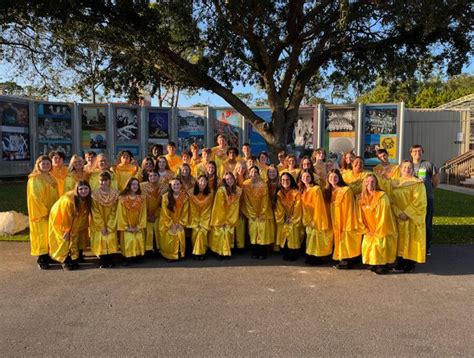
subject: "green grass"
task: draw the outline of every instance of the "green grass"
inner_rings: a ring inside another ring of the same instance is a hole
[[[435,194],[434,240],[433,243],[444,243],[455,244],[474,243],[474,196],[467,195],[448,191],[440,189],[436,189]],[[26,197],[26,182],[22,183],[0,183],[0,212],[5,211],[13,210],[27,214]],[[16,235],[0,235],[0,241],[28,241],[28,229]]]

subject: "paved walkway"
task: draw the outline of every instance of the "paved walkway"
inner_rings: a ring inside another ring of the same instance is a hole
[[[453,185],[440,184],[439,183],[438,188],[450,191],[461,193],[474,196],[474,189],[472,188],[465,187]]]
[[[48,271],[39,271],[26,243],[0,242],[0,356],[187,356],[202,357],[243,356],[276,357],[337,356],[416,357],[474,356],[474,264],[474,245],[456,246],[433,246],[430,260],[413,274],[394,274],[379,276],[362,269],[341,272],[330,267],[306,267],[302,259],[289,265],[276,255],[264,261],[250,259],[248,253],[238,255],[227,261],[220,262],[212,258],[204,261],[186,260],[170,264],[161,259],[134,266],[100,270],[92,257],[79,271],[68,272],[55,267]]]

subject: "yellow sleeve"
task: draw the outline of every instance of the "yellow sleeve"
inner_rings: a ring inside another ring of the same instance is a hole
[[[276,222],[280,224],[284,223],[285,219],[285,212],[283,204],[281,203],[281,199],[279,195],[277,195],[276,207],[275,212],[275,218]]]
[[[179,224],[180,224],[183,226],[187,226],[189,221],[189,199],[184,202],[183,206],[179,220]]]
[[[117,230],[120,231],[126,231],[129,227],[127,218],[127,214],[126,209],[121,199],[118,200],[117,209]]]
[[[375,216],[376,224],[376,231],[378,236],[383,237],[396,234],[397,232],[396,222],[390,206],[390,201],[387,194],[383,194],[379,200],[376,210]]]
[[[425,186],[423,182],[421,182],[415,185],[412,185],[411,189],[412,191],[411,202],[407,206],[404,211],[407,216],[414,222],[419,225],[423,224],[425,221],[427,206],[427,199]]]
[[[229,208],[227,208],[228,211],[227,220],[228,225],[232,226],[236,226],[238,222],[239,218],[240,210],[240,195],[239,194],[239,198],[233,202]]]
[[[67,192],[73,190],[75,187],[75,180],[73,176],[71,175],[67,175],[64,182],[64,192]]]
[[[327,209],[323,196],[322,191],[319,187],[315,187],[313,196],[314,214],[313,221],[317,230],[327,230],[329,227],[329,221]]]
[[[63,195],[52,207],[49,220],[50,220],[50,224],[53,228],[54,232],[60,237],[66,232],[70,232],[72,228],[74,219],[74,202],[70,200],[69,196]]]
[[[302,205],[301,196],[298,192],[298,194],[295,199],[296,200],[295,205],[293,210],[293,214],[291,218],[291,222],[294,223],[301,223],[303,214]]]
[[[36,178],[29,178],[27,185],[27,203],[29,219],[32,221],[36,221],[49,215],[49,209],[46,204],[44,200],[45,192],[48,189],[45,184]]]
[[[96,232],[97,232],[101,230],[105,227],[104,217],[103,219],[102,214],[100,208],[100,204],[95,200],[93,200],[92,202],[91,215],[92,213],[91,231]]]
[[[366,218],[362,209],[362,204],[359,198],[357,201],[356,199],[356,211],[357,225],[358,229],[361,234],[365,234],[368,233],[368,229],[365,223]]]
[[[114,205],[108,208],[107,209],[108,213],[107,228],[110,232],[116,231],[117,223],[117,204],[114,204]]]
[[[162,231],[167,232],[172,225],[173,224],[173,220],[171,214],[172,214],[167,207],[168,203],[168,198],[166,193],[162,197],[162,202],[159,221],[160,231]]]
[[[143,198],[143,204],[140,211],[139,217],[139,221],[137,227],[137,228],[141,229],[145,229],[147,226],[147,208],[146,201],[145,197],[141,197]]]
[[[225,193],[223,188],[219,188],[216,193],[213,207],[211,217],[211,226],[220,226],[225,224],[226,214],[225,201],[226,201],[225,197]]]
[[[253,206],[252,194],[247,186],[243,191],[243,198],[242,213],[249,219],[254,219],[261,213],[257,213],[257,211],[254,205]]]
[[[349,232],[355,230],[357,227],[357,219],[355,209],[354,197],[352,192],[349,188],[345,193],[343,193],[344,197],[341,203],[342,217],[343,221],[342,223],[343,231]]]

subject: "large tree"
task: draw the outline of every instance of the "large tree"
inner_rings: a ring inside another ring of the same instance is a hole
[[[363,85],[377,78],[403,78],[412,76],[416,72],[431,72],[434,66],[442,66],[451,74],[459,73],[472,51],[472,35],[473,15],[471,0],[366,1],[290,0],[285,1],[263,0],[139,1],[94,1],[80,0],[32,1],[16,0],[6,3],[1,21],[5,27],[20,23],[25,26],[44,20],[53,39],[61,38],[69,46],[60,46],[60,51],[74,51],[74,46],[98,42],[107,55],[107,70],[104,74],[104,86],[111,89],[128,91],[134,96],[147,85],[169,81],[180,86],[206,89],[220,96],[247,118],[263,137],[274,152],[285,147],[288,131],[297,118],[298,110],[308,88],[317,88],[325,79],[353,85],[359,93]],[[266,93],[273,114],[271,123],[263,122],[232,90],[235,83],[260,86]]]

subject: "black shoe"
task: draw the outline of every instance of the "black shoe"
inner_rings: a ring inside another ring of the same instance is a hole
[[[383,266],[378,266],[372,271],[374,272],[378,275],[383,275],[388,274],[389,271],[387,267]]]
[[[49,264],[45,262],[42,262],[38,263],[38,268],[42,270],[46,270],[49,269]]]

